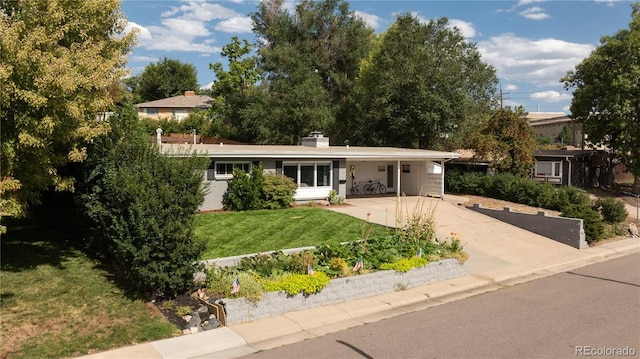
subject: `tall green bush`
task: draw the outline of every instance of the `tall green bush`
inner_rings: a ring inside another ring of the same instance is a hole
[[[294,201],[294,197],[297,186],[292,179],[281,174],[269,173],[265,175],[263,166],[261,164],[256,166],[252,166],[251,175],[238,168],[234,168],[233,177],[229,182],[229,187],[223,199],[223,205],[226,210],[239,211],[261,209],[278,209],[290,207]]]
[[[292,179],[282,174],[269,173],[264,176],[262,191],[262,206],[266,209],[278,209],[290,207],[294,201],[294,197],[297,186]]]
[[[606,197],[608,198],[601,198],[597,199],[595,203],[595,207],[600,209],[602,215],[605,222],[612,224],[623,222],[627,217],[628,213],[623,203],[613,198]]]
[[[193,273],[199,268],[195,264],[205,247],[205,241],[197,239],[194,235],[195,212],[203,200],[202,174],[206,167],[206,159],[187,155],[182,158],[170,158],[161,154],[142,128],[132,107],[127,107],[109,119],[112,130],[108,135],[98,139],[89,154],[90,160],[86,163],[84,184],[80,199],[93,228],[89,236],[92,247],[117,269],[119,276],[131,290],[144,295],[174,295],[193,286]]]
[[[588,243],[598,242],[604,238],[605,228],[601,220],[600,215],[597,210],[593,209],[591,206],[584,204],[571,204],[564,207],[561,215],[565,217],[578,218],[583,220],[583,227],[585,234],[585,238]]]
[[[254,166],[250,175],[239,168],[234,168],[233,173],[233,177],[229,182],[227,191],[223,199],[223,206],[225,210],[240,211],[258,209],[262,208],[261,193],[263,182],[263,172],[261,164],[260,166]]]

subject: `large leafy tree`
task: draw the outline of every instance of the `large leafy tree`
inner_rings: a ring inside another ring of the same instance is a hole
[[[470,122],[481,120],[495,104],[497,79],[494,68],[483,62],[475,45],[465,40],[458,29],[449,27],[447,18],[432,20],[425,24],[409,13],[398,17],[396,21],[378,40],[375,48],[362,67],[358,83],[358,95],[354,99],[354,106],[358,109],[349,126],[353,131],[351,135],[355,142],[373,145],[385,145],[437,149],[451,149],[460,145]]]
[[[125,85],[129,88],[133,95],[134,102],[146,102],[181,95],[186,91],[197,91],[199,87],[197,77],[197,70],[193,64],[184,63],[176,59],[171,59],[165,57],[155,63],[151,63],[145,67],[142,73],[124,80]]]
[[[600,45],[572,71],[569,71],[562,80],[566,89],[574,89],[571,107],[571,117],[583,123],[589,142],[604,145],[610,150],[613,157],[625,164],[628,170],[636,176],[636,186],[640,175],[640,95],[640,3],[633,3],[632,8],[632,19],[628,29],[619,30],[615,35],[602,37]]]
[[[258,11],[252,14],[255,25],[253,30],[260,39],[257,43],[261,69],[265,72],[264,91],[267,97],[263,101],[264,114],[260,114],[259,107],[253,106],[249,114],[271,119],[267,133],[269,139],[282,143],[296,143],[311,130],[319,130],[335,136],[339,128],[335,123],[342,121],[347,99],[351,92],[361,61],[369,51],[373,30],[350,10],[347,2],[338,0],[300,1],[292,15],[282,7],[284,0],[267,0],[260,3]]]
[[[0,118],[2,129],[0,133],[1,161],[0,177],[2,182],[3,207],[0,211],[10,208],[13,215],[20,214],[28,203],[39,203],[41,192],[46,189],[74,190],[74,178],[62,174],[61,169],[70,162],[82,162],[86,156],[86,145],[109,130],[108,123],[101,121],[97,115],[110,110],[113,101],[108,89],[125,74],[124,65],[135,35],[123,33],[125,21],[117,0],[76,1],[72,0],[16,0],[0,2]]]
[[[533,152],[537,147],[534,130],[529,125],[523,108],[519,107],[514,110],[508,107],[499,109],[488,119],[478,124],[470,133],[467,138],[468,146],[474,149],[476,158],[490,161],[492,168],[500,172],[508,172],[520,176],[528,176],[534,164]]]
[[[261,80],[262,76],[261,70],[257,67],[257,58],[251,55],[252,47],[247,40],[240,41],[237,37],[233,37],[231,42],[222,48],[222,56],[228,58],[228,66],[226,71],[222,63],[211,64],[210,68],[216,74],[216,80],[212,83],[211,93],[215,100],[212,109],[214,120],[214,125],[219,135],[245,142],[254,142],[259,136],[260,130],[263,126],[262,122],[251,122],[251,116],[247,116],[242,112],[252,104],[258,102],[262,94],[256,83]]]

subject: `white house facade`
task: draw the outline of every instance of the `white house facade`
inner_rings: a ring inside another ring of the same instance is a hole
[[[222,208],[223,197],[228,187],[228,182],[232,177],[233,168],[240,168],[247,172],[255,165],[262,164],[265,172],[270,172],[283,174],[293,179],[298,186],[295,196],[295,201],[302,202],[326,199],[332,189],[340,196],[347,198],[360,195],[380,195],[387,194],[426,195],[440,197],[444,197],[444,168],[447,161],[458,157],[458,153],[427,150],[381,147],[330,146],[328,138],[317,133],[303,139],[300,146],[267,145],[187,144],[160,144],[161,150],[168,155],[182,155],[195,152],[211,159],[205,178],[208,188],[201,210],[213,210]]]

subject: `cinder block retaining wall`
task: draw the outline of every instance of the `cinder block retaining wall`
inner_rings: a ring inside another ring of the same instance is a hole
[[[481,206],[482,205],[477,203],[472,207],[467,208],[537,234],[538,234],[579,249],[584,249],[588,248],[583,227],[583,220],[581,219],[551,216],[547,216],[546,212],[541,211],[536,214],[513,212],[510,207],[506,207],[502,210],[488,209]]]
[[[254,304],[243,298],[233,299],[226,299],[227,325],[235,324],[278,315],[289,312],[363,298],[463,276],[467,275],[467,269],[465,265],[459,264],[456,259],[447,259],[437,262],[433,262],[421,268],[415,268],[406,273],[391,271],[382,271],[331,280],[329,284],[319,293],[305,297],[301,294],[291,297],[284,292],[273,292],[265,293],[260,301]]]

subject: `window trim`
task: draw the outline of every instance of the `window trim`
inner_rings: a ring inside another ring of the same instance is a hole
[[[299,189],[303,189],[306,188],[310,189],[315,188],[332,188],[333,184],[333,170],[332,161],[329,160],[325,161],[282,161],[282,173],[285,173],[284,167],[296,167],[296,184]],[[306,166],[313,165],[313,186],[301,186],[301,167]],[[328,166],[328,185],[318,186],[318,166]]]
[[[246,165],[248,170],[244,172],[250,173],[253,165],[251,161],[212,161],[207,171],[207,180],[228,180],[233,178],[233,169],[238,168],[245,170],[244,167]],[[218,173],[218,165],[229,165],[230,163],[232,166],[232,173]]]
[[[539,177],[545,177],[562,178],[563,169],[563,165],[562,161],[535,161],[534,172],[534,176]],[[539,164],[551,164],[551,174],[541,173],[539,172],[538,167]],[[555,172],[557,163],[558,164],[559,164],[558,173],[556,174]]]

